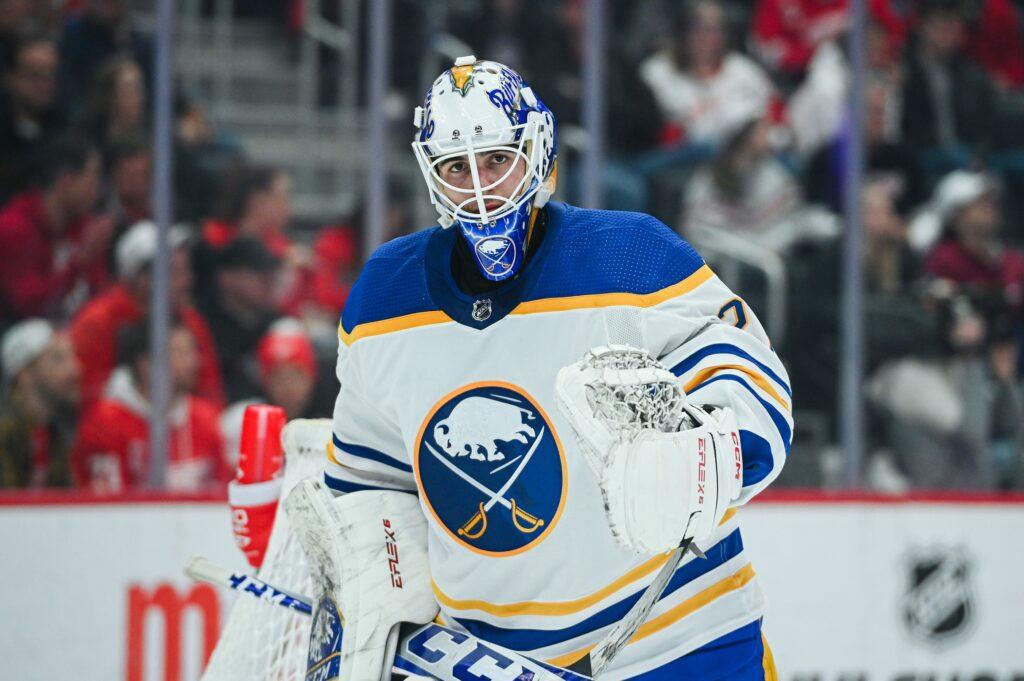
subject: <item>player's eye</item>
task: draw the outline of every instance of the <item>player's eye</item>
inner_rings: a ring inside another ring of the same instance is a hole
[[[466,162],[462,160],[453,160],[442,164],[441,171],[442,176],[448,177],[457,176],[464,173],[467,168]]]
[[[510,155],[506,152],[495,152],[490,155],[489,160],[493,165],[503,165],[507,163],[510,159]]]

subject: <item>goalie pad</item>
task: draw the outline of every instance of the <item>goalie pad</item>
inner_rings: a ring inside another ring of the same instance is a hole
[[[620,544],[640,553],[659,553],[677,547],[684,538],[700,542],[712,535],[732,501],[738,498],[742,489],[742,453],[735,415],[730,408],[687,405],[680,380],[642,350],[620,346],[593,349],[583,360],[561,369],[556,380],[556,392],[560,408],[572,427],[601,489],[610,529]]]
[[[439,609],[432,592],[427,555],[426,522],[416,497],[406,493],[386,490],[353,492],[336,498],[320,480],[307,480],[298,484],[286,500],[286,510],[311,565],[312,572],[321,592],[334,599],[345,625],[341,648],[340,681],[386,681],[390,678],[401,622],[424,624],[436,617]]]

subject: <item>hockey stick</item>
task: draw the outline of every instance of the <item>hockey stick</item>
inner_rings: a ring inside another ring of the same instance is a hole
[[[701,558],[706,558],[703,552],[692,543],[692,539],[684,539],[679,546],[674,550],[641,597],[607,635],[592,648],[589,653],[571,665],[566,669],[596,679],[646,619],[655,603],[659,599],[673,574],[688,550]]]
[[[433,623],[423,625],[402,625],[394,667],[404,672],[433,678],[439,681],[455,681],[459,679],[474,678],[484,681],[496,681],[513,678],[524,681],[590,681],[589,677],[576,672],[541,663],[510,650],[487,643],[468,634]],[[245,573],[233,572],[198,555],[189,561],[185,569],[186,574],[193,579],[232,589],[265,602],[311,616],[315,607],[311,598],[283,590]]]

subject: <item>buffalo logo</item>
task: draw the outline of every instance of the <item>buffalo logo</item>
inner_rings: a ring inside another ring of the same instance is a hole
[[[473,73],[476,65],[453,66],[449,71],[449,77],[454,91],[459,92],[464,98],[473,85]]]
[[[488,273],[494,276],[502,276],[510,270],[515,260],[515,245],[512,240],[504,236],[496,236],[480,240],[476,245],[476,250],[479,255],[479,260],[484,266]]]
[[[445,397],[433,408],[424,421],[416,444],[416,475],[426,503],[434,517],[456,541],[478,552],[495,555],[507,555],[520,552],[542,540],[557,522],[566,494],[564,457],[559,440],[543,410],[522,389],[510,384],[494,382],[466,386]]]
[[[904,623],[912,635],[929,643],[938,644],[944,643],[966,632],[975,616],[970,578],[970,566],[966,555],[961,549],[932,549],[915,553],[908,562],[908,580],[902,606]]]
[[[307,659],[307,671],[305,677],[307,681],[324,681],[337,678],[340,673],[340,656],[342,636],[342,621],[335,602],[328,596],[324,596],[319,602],[312,621]]]

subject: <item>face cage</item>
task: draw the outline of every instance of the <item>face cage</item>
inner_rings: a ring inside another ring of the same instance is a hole
[[[484,225],[494,222],[513,213],[532,198],[544,180],[541,167],[544,163],[541,146],[537,141],[537,121],[533,121],[487,133],[484,137],[513,138],[517,132],[522,132],[517,145],[495,143],[476,148],[471,137],[466,137],[462,147],[433,157],[429,153],[429,147],[439,145],[436,141],[412,142],[413,150],[429,190],[432,203],[441,215],[444,226],[454,224],[456,220]],[[485,186],[481,186],[476,160],[478,154],[486,154],[498,150],[506,151],[515,155],[515,161],[499,179]],[[455,158],[465,158],[470,170],[473,188],[456,187],[442,179],[436,169],[440,164]],[[526,163],[526,172],[509,197],[487,192],[502,184],[516,168],[520,159]],[[442,187],[456,194],[467,195],[466,199],[456,203],[445,194]],[[490,200],[502,201],[503,206],[492,212],[487,211],[485,203]],[[478,212],[469,212],[464,208],[475,203]]]

